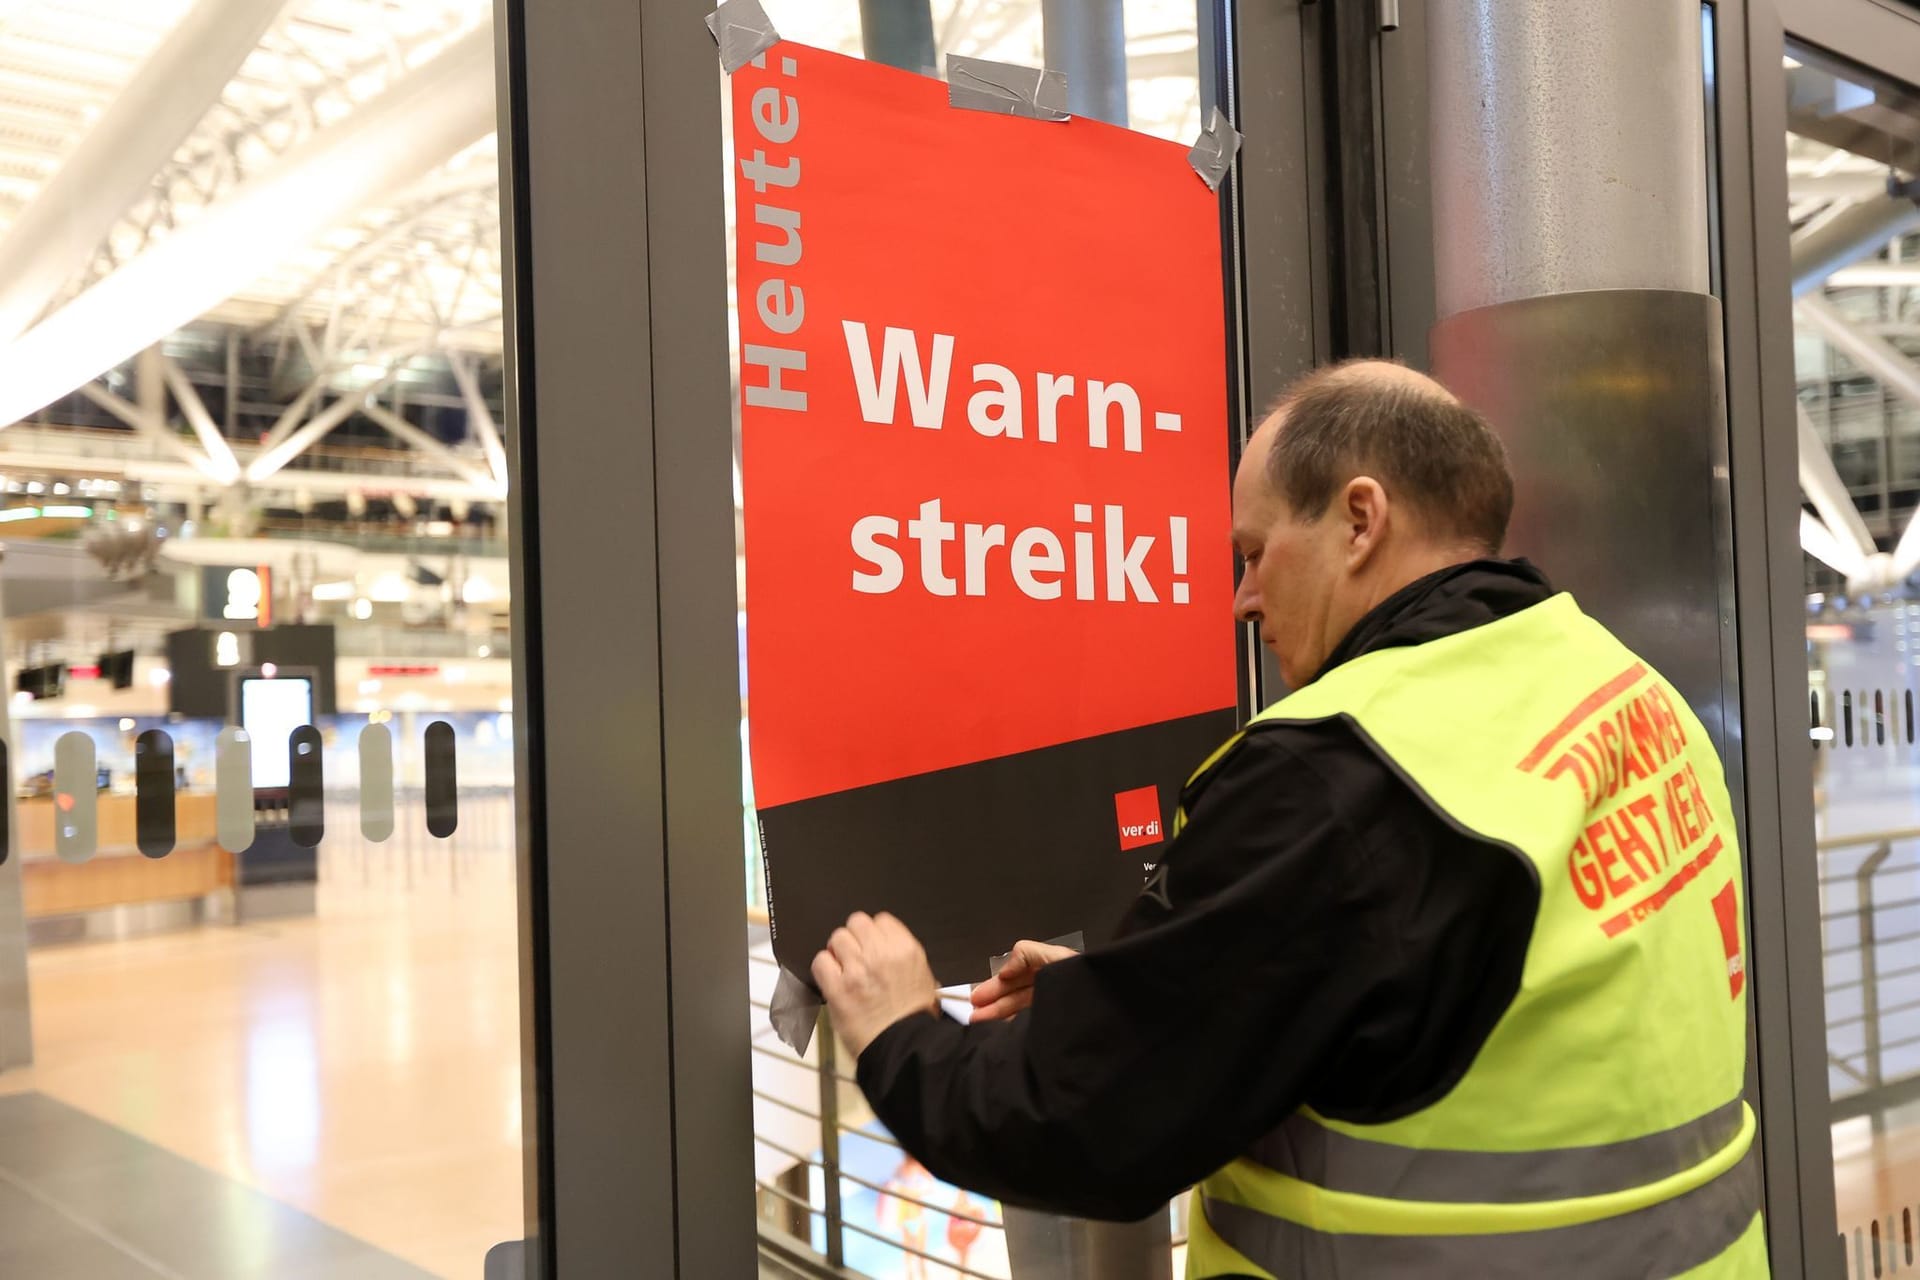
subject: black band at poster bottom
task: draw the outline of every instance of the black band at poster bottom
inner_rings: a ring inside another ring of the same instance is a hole
[[[853,911],[891,911],[920,937],[943,986],[984,981],[988,959],[1022,938],[1045,939],[1082,931],[1091,946],[1107,939],[1165,848],[1181,788],[1193,769],[1236,730],[1236,709],[1230,708],[763,809],[759,812],[776,959],[809,982],[812,957]],[[1116,796],[1150,787],[1157,791],[1160,840],[1123,850]]]

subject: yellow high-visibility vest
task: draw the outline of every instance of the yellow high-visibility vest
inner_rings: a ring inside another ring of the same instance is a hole
[[[1284,1279],[1490,1277],[1751,1279],[1768,1275],[1754,1115],[1742,1099],[1746,1037],[1742,865],[1722,770],[1705,730],[1677,691],[1563,594],[1517,614],[1434,642],[1366,653],[1271,706],[1257,722],[1346,719],[1447,823],[1512,851],[1538,877],[1539,901],[1519,990],[1462,1079],[1439,1100],[1391,1123],[1349,1124],[1304,1109],[1196,1189],[1190,1217],[1189,1280],[1240,1274]]]

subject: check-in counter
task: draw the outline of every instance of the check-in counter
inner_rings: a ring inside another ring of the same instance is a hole
[[[235,885],[235,857],[216,843],[215,794],[189,791],[176,794],[176,848],[164,858],[149,859],[136,846],[135,795],[102,792],[97,798],[98,851],[86,862],[66,863],[54,853],[55,805],[51,797],[20,798],[16,803],[16,848],[21,858],[25,915],[29,922],[85,917],[122,908],[142,910],[172,905],[192,907]]]

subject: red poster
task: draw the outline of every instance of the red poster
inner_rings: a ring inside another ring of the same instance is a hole
[[[950,107],[943,82],[785,42],[733,75],[751,765],[765,843],[777,952],[796,972],[847,910],[887,908],[909,920],[957,981],[971,977],[1016,934],[1105,933],[1151,866],[1186,774],[1232,727],[1238,687],[1228,526],[1229,447],[1219,201],[1188,165],[1186,147],[1089,120],[1047,122]]]

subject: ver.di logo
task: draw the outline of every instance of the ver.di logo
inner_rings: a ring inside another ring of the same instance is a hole
[[[1127,851],[1164,842],[1165,830],[1161,814],[1158,788],[1153,785],[1115,794],[1115,801],[1120,850]]]

